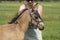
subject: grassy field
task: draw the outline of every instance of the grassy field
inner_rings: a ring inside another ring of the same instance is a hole
[[[43,7],[44,11],[43,17],[45,24],[45,30],[43,32],[43,40],[60,40],[60,2],[39,2],[39,5],[40,3]],[[10,20],[11,22],[11,20],[15,15],[17,13],[18,9],[21,4],[22,3],[16,2],[3,2],[1,3],[0,4],[0,25],[7,24]]]

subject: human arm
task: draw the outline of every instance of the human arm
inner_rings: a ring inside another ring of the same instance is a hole
[[[43,8],[40,4],[38,7],[38,14],[39,12],[41,19],[43,15]]]
[[[19,13],[25,9],[25,5],[23,4],[19,7],[18,14],[19,16]]]

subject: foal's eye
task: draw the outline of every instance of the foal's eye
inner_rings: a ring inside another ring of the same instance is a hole
[[[38,19],[38,17],[35,17],[35,19]]]

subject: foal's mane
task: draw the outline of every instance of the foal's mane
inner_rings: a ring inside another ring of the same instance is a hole
[[[20,15],[17,15],[18,13],[16,15],[8,24],[10,24],[15,23],[15,22],[19,17],[20,16],[28,9],[25,9],[18,14]]]

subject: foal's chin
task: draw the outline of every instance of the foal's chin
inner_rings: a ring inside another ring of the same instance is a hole
[[[44,31],[44,27],[38,29],[42,31],[43,29]]]

